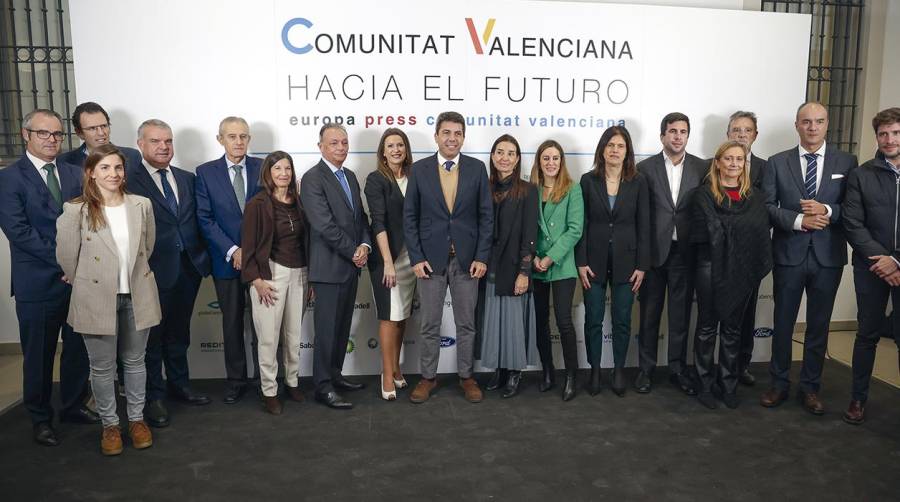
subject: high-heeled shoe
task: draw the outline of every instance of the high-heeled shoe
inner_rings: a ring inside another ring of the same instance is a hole
[[[624,397],[626,389],[626,380],[625,376],[624,369],[620,367],[616,367],[613,372],[612,385],[612,389],[615,394],[620,397]]]
[[[403,375],[400,375],[402,376],[398,379],[392,377],[392,379],[394,383],[396,389],[402,389],[408,387],[408,383]]]
[[[601,380],[601,369],[599,365],[591,366],[591,378],[589,388],[589,395],[594,396],[601,392],[602,385]]]
[[[385,391],[384,387],[384,383],[383,374],[381,376],[381,398],[387,401],[391,401],[396,400],[397,396],[396,389],[392,391]]]
[[[499,368],[492,374],[490,379],[484,389],[488,391],[493,391],[498,389],[506,385],[508,376],[507,370]]]
[[[566,379],[563,391],[562,396],[563,401],[568,401],[574,398],[576,394],[576,374],[575,370],[566,370]]]
[[[545,392],[551,390],[555,385],[555,369],[552,363],[548,363],[543,365],[542,374],[542,379],[538,389],[540,393],[541,392]]]
[[[509,371],[508,377],[506,380],[503,392],[501,396],[503,398],[509,398],[513,397],[518,394],[519,386],[521,379],[521,371]]]

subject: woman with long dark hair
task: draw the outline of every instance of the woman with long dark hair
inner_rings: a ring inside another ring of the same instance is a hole
[[[645,272],[650,267],[650,245],[649,188],[645,177],[637,172],[630,134],[624,126],[614,126],[607,129],[600,138],[594,155],[593,170],[583,175],[580,183],[585,203],[585,230],[576,248],[576,260],[584,292],[585,308],[585,338],[588,360],[591,367],[590,394],[595,395],[601,391],[601,365],[603,338],[603,323],[606,307],[606,288],[609,283],[612,320],[612,339],[614,368],[611,388],[619,397],[624,396],[626,385],[624,369],[631,332],[631,312],[635,294],[640,288]]]
[[[518,392],[522,372],[529,364],[537,364],[536,328],[531,279],[537,229],[538,196],[536,187],[521,178],[521,156],[519,144],[513,136],[505,134],[495,140],[491,150],[490,165],[490,179],[494,211],[494,227],[491,254],[486,276],[479,291],[479,312],[483,312],[480,322],[480,364],[496,371],[485,390],[495,390],[503,386],[502,398],[514,397]]]
[[[386,400],[395,400],[397,390],[408,386],[400,368],[400,357],[406,323],[411,314],[416,285],[416,278],[409,261],[409,256],[404,242],[403,225],[403,207],[408,179],[407,175],[413,160],[409,139],[401,129],[389,128],[382,134],[377,151],[377,169],[368,175],[364,189],[369,208],[372,231],[377,244],[368,262],[379,326],[378,332],[382,354],[381,397]]]
[[[695,361],[700,383],[697,399],[705,406],[714,410],[717,406],[715,396],[719,396],[727,407],[735,408],[740,404],[736,394],[740,348],[741,325],[750,296],[763,277],[772,269],[773,261],[768,216],[763,192],[753,189],[746,168],[747,150],[740,142],[728,141],[719,147],[710,165],[706,183],[696,188],[690,239],[696,260],[695,287],[698,305],[698,317],[694,342]],[[719,343],[717,374],[714,362],[717,335]]]
[[[242,266],[241,279],[251,285],[252,316],[258,339],[258,354],[260,373],[260,383],[266,411],[277,416],[282,413],[283,407],[277,395],[278,388],[276,377],[278,372],[277,351],[279,339],[283,339],[282,346],[284,381],[288,396],[292,401],[304,401],[304,396],[298,385],[301,326],[308,292],[307,267],[306,225],[297,187],[296,174],[291,156],[283,151],[274,151],[265,158],[260,169],[260,184],[263,189],[246,204],[241,231]]]
[[[125,192],[125,156],[116,146],[107,144],[97,147],[85,160],[82,196],[64,204],[63,213],[57,221],[57,260],[64,273],[64,279],[73,285],[67,321],[84,339],[90,362],[91,386],[102,423],[101,452],[105,455],[119,455],[123,450],[122,435],[116,408],[116,392],[114,380],[118,356],[124,368],[124,384],[129,436],[136,450],[153,445],[152,435],[143,417],[146,391],[145,354],[150,328],[159,324],[161,313],[156,282],[148,262],[155,243],[155,222],[150,199]]]

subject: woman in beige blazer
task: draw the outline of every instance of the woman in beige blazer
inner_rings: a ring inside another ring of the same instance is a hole
[[[148,264],[155,240],[155,227],[151,202],[146,198],[125,193],[125,157],[114,145],[108,144],[98,148],[85,159],[82,196],[64,204],[63,213],[57,221],[57,259],[64,273],[63,279],[73,285],[67,321],[84,339],[90,361],[91,385],[103,426],[100,449],[104,455],[120,454],[123,446],[117,411],[114,379],[118,354],[124,367],[129,435],[135,448],[142,449],[152,445],[152,435],[143,418],[146,382],[144,357],[149,330],[160,322],[161,315],[155,278]]]

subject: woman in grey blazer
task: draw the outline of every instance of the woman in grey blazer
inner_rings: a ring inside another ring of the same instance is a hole
[[[161,315],[155,277],[148,264],[155,240],[155,227],[151,202],[146,198],[125,193],[125,156],[113,144],[98,147],[85,161],[82,196],[64,204],[63,213],[57,221],[57,259],[64,273],[63,280],[73,285],[67,321],[75,331],[83,336],[90,360],[91,385],[103,426],[100,449],[104,455],[116,455],[122,452],[123,446],[116,405],[114,378],[118,353],[124,367],[129,436],[135,448],[142,449],[152,445],[152,436],[143,416],[146,382],[144,358],[149,330],[160,322]]]

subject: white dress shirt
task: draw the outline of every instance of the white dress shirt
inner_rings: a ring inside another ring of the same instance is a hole
[[[161,194],[165,197],[165,194],[163,188],[161,176],[159,173],[160,170],[152,166],[143,159],[142,163]],[[177,184],[170,166],[166,166],[167,176],[167,180],[173,191],[175,196],[176,202],[180,203],[180,201]]]
[[[663,155],[665,162],[665,167],[671,192],[673,203],[677,206],[679,193],[683,175],[683,169],[686,157],[686,152],[682,153],[681,161],[677,164],[674,163],[664,151]],[[677,241],[677,228],[673,227],[672,241]]]
[[[798,151],[801,169],[801,178],[805,183],[807,166],[808,164],[805,155],[811,153],[817,154],[816,189],[817,194],[821,185],[824,169],[824,154],[827,146],[824,141],[820,148],[814,152],[809,152],[801,146],[798,146]],[[802,220],[805,215],[801,213],[796,217],[793,227],[794,231],[803,231],[802,224]],[[831,217],[832,213],[831,207],[827,204],[823,204],[826,208],[826,216]]]

